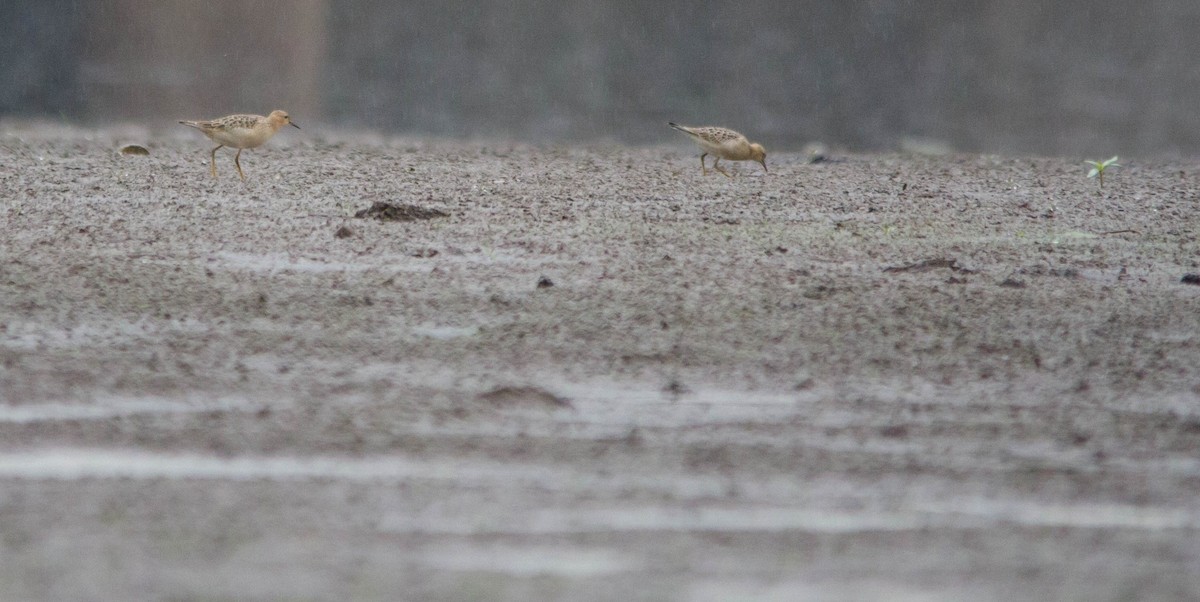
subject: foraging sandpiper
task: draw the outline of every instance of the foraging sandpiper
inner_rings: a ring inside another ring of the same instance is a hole
[[[701,156],[702,173],[707,175],[707,167],[704,160],[707,155],[711,153],[715,156],[713,169],[729,177],[728,173],[723,169],[719,167],[719,160],[724,159],[735,161],[753,160],[761,163],[765,171],[767,171],[765,160],[766,155],[765,150],[760,144],[749,142],[745,136],[735,131],[719,127],[688,127],[669,122],[669,126],[687,134],[701,147],[704,152]]]
[[[219,145],[212,150],[211,167],[212,176],[217,177],[215,158],[216,151],[225,146],[239,149],[235,157],[235,167],[244,182],[245,177],[240,166],[240,154],[243,149],[260,147],[282,127],[289,124],[299,129],[298,125],[293,122],[285,111],[275,110],[268,116],[238,114],[224,117],[209,121],[180,121],[179,123],[198,129]]]

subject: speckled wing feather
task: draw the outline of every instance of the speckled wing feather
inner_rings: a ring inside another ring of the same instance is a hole
[[[209,121],[196,122],[196,126],[203,130],[220,130],[227,131],[237,129],[252,129],[265,118],[256,115],[242,114],[232,115]]]
[[[745,140],[743,135],[735,131],[726,128],[709,126],[701,127],[693,127],[683,126],[673,123],[669,123],[668,125],[693,137],[702,142],[717,146],[721,145],[727,142]]]
[[[744,136],[735,131],[729,129],[718,127],[698,127],[694,128],[690,128],[690,133],[695,136],[711,143],[720,145],[726,142],[743,140]]]

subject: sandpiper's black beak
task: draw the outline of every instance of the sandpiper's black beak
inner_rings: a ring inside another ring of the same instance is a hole
[[[764,169],[764,172],[769,173],[769,170],[768,170],[764,159],[763,161],[760,162]]]
[[[295,122],[289,121],[290,125],[297,128],[297,129],[301,129]]]

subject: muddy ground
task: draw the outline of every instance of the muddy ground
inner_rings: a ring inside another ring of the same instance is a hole
[[[283,132],[265,148],[243,153],[244,184],[223,150],[216,181],[208,173],[209,142],[185,128],[93,130],[10,122],[0,125],[0,559],[0,598],[7,600],[537,600],[824,600],[1197,599],[1200,590],[1200,287],[1183,280],[1200,272],[1200,163],[1124,160],[1099,190],[1078,158],[840,155],[810,166],[799,153],[772,153],[769,172],[741,163],[734,178],[701,175],[696,153],[664,126],[662,148],[548,147],[379,137],[313,128]],[[383,217],[353,217],[378,202],[410,205]],[[149,157],[117,153],[129,141],[147,145]]]

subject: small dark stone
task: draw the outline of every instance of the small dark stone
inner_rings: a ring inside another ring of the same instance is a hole
[[[963,273],[974,273],[975,270],[964,266],[959,263],[957,259],[943,257],[927,259],[914,263],[901,266],[894,266],[883,268],[883,272],[887,273],[904,272],[925,272],[935,269],[944,268]]]
[[[1024,281],[1012,278],[1007,278],[1000,282],[998,286],[1009,288],[1025,288],[1026,284]]]
[[[537,282],[537,288],[547,288],[552,287],[555,285],[553,281],[545,276],[541,276]]]
[[[354,233],[353,229],[348,226],[343,225],[335,231],[334,237],[341,239],[352,237]]]
[[[1181,278],[1181,282],[1185,284],[1200,285],[1200,274],[1190,273],[1185,275]]]
[[[663,393],[668,393],[674,397],[678,397],[691,392],[691,389],[677,379],[673,379],[663,387]]]

